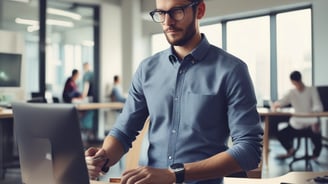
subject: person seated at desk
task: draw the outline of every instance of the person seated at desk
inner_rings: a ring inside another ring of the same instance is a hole
[[[73,69],[72,72],[71,76],[66,80],[64,87],[62,96],[65,103],[71,103],[75,100],[77,100],[82,99],[82,95],[78,90],[78,88],[76,82],[79,76],[79,73],[77,69]]]
[[[113,79],[113,86],[110,96],[111,101],[114,102],[120,102],[124,103],[126,100],[127,99],[123,96],[122,91],[120,84],[120,79],[118,75],[115,75]]]
[[[79,72],[77,69],[73,69],[75,70],[72,70],[72,75],[66,80],[63,92],[63,101],[66,103],[76,103],[87,102],[89,102],[84,100],[87,99],[88,101],[87,97],[83,97],[83,95],[78,89],[76,82],[79,76]],[[80,125],[82,133],[82,137],[83,141],[95,139],[95,134],[93,129],[93,125],[94,111],[82,111],[84,112],[79,112],[80,119],[81,125]]]
[[[301,73],[298,71],[293,71],[290,75],[291,82],[295,87],[295,89],[291,89],[283,98],[277,101],[272,104],[272,110],[291,104],[295,111],[295,113],[302,113],[319,112],[323,111],[323,107],[321,102],[317,91],[315,87],[310,87],[305,85],[302,81]],[[320,154],[322,146],[321,137],[320,123],[316,117],[291,117],[289,123],[288,127],[278,132],[277,137],[283,147],[286,149],[287,153],[283,154],[277,156],[278,159],[285,159],[294,155],[296,151],[293,147],[293,139],[304,130],[309,129],[312,141],[314,145],[313,155],[313,159],[316,159]]]

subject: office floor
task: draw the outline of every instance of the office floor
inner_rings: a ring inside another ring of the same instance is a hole
[[[285,153],[284,149],[281,146],[279,142],[275,139],[270,139],[270,145],[269,162],[268,167],[264,167],[262,171],[262,178],[269,178],[279,176],[284,174],[290,171],[289,168],[289,164],[292,160],[292,158],[289,158],[285,160],[277,160],[275,157],[279,154]],[[323,171],[327,171],[328,169],[328,149],[327,147],[323,147],[319,158],[318,159],[318,163],[314,162],[315,161],[310,161],[314,172]],[[293,171],[306,171],[305,168],[305,160],[301,160],[296,162],[293,164]],[[297,151],[296,155],[297,157],[305,155],[304,154],[304,149],[303,140],[301,145],[300,150]],[[310,143],[309,150],[309,154],[312,154],[312,148]]]
[[[289,172],[289,167],[288,165],[291,160],[291,158],[287,159],[284,161],[280,161],[275,159],[276,154],[284,153],[284,151],[277,140],[271,138],[270,142],[269,165],[269,167],[263,167],[262,174],[262,178],[267,178],[279,176]],[[319,164],[315,163],[316,162],[311,162],[313,169],[313,171],[327,171],[328,169],[328,148],[324,147],[326,148],[323,148],[320,156],[318,160],[319,160]],[[0,180],[0,184],[21,184],[20,175],[21,174],[19,169],[9,169],[6,173],[5,180]],[[305,165],[304,161],[298,161],[293,165],[293,169],[296,171],[304,171],[304,165]],[[302,144],[301,149],[296,153],[301,155],[304,153],[303,146]],[[111,170],[114,172],[115,169]]]

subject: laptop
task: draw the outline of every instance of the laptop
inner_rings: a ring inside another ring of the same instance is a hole
[[[70,104],[55,104],[33,103],[13,103],[14,129],[18,145],[18,149],[22,176],[22,184],[90,184],[84,155],[84,151],[81,137],[78,113],[74,105]]]

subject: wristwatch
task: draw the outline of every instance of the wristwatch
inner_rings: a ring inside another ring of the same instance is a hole
[[[174,183],[178,184],[183,183],[185,179],[185,171],[184,164],[180,163],[175,163],[171,165],[170,164],[169,169],[172,170],[175,174],[176,178],[176,182]]]

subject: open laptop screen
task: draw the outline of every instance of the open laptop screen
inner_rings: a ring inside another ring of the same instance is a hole
[[[48,104],[26,103],[13,103],[14,126],[15,134],[17,138],[19,155],[22,177],[22,183],[27,184],[82,184],[89,184],[89,180],[85,160],[79,125],[79,121],[77,111],[73,105],[65,104]]]

